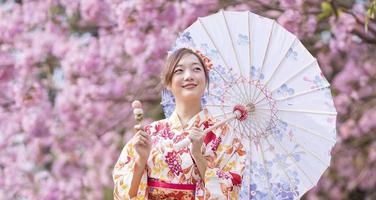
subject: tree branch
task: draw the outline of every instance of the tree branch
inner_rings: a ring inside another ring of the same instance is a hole
[[[365,42],[369,43],[370,44],[376,44],[376,37],[369,37],[364,33],[358,30],[355,29],[351,32],[356,35],[360,38]]]

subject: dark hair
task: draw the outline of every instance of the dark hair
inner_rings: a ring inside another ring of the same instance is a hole
[[[200,55],[192,50],[187,48],[180,48],[167,57],[166,61],[161,73],[161,79],[162,83],[165,87],[170,85],[172,81],[173,73],[173,72],[176,67],[176,66],[183,56],[187,54],[192,54],[196,56],[203,67],[204,69],[207,86],[209,85],[209,76],[207,67],[204,62]]]

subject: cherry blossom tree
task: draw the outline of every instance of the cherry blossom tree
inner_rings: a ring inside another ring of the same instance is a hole
[[[376,46],[376,23],[374,17],[375,1],[360,0],[330,1],[306,0],[258,0],[254,1],[198,0],[177,1],[147,0],[46,0],[0,0],[0,177],[0,199],[112,199],[112,186],[111,171],[123,145],[132,136],[134,123],[130,103],[135,99],[141,100],[145,106],[147,121],[161,118],[159,72],[168,50],[178,34],[200,16],[211,14],[222,8],[229,10],[250,10],[261,15],[273,18],[300,38],[306,47],[317,57],[327,79],[331,82],[338,114],[338,144],[334,147],[331,166],[323,176],[318,185],[306,195],[307,199],[375,199],[375,195],[376,178],[376,100],[376,58],[374,54]]]

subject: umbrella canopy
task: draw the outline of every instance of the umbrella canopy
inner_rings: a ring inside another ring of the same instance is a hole
[[[245,120],[234,119],[226,122],[230,125],[232,133],[244,138],[243,142],[247,149],[248,160],[242,184],[241,199],[297,199],[316,184],[322,174],[330,164],[330,152],[336,141],[336,112],[333,102],[328,82],[323,75],[316,60],[296,37],[273,20],[249,12],[221,11],[206,17],[200,18],[180,34],[171,51],[184,47],[194,49],[199,51],[209,58],[212,65],[209,72],[210,82],[209,89],[203,98],[202,103],[208,110],[211,115],[224,120],[233,114],[235,106],[252,106]],[[162,91],[162,105],[167,117],[174,108],[174,100],[172,94],[167,91]]]

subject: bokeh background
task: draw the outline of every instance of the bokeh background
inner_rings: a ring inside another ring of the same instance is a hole
[[[256,0],[250,1],[198,0],[68,0],[0,0],[0,200],[23,200],[112,199],[113,184],[111,174],[114,165],[125,142],[132,136],[134,121],[130,103],[135,99],[142,100],[148,121],[163,118],[160,102],[159,72],[168,50],[179,33],[199,17],[214,13],[220,9],[231,10],[249,10],[261,15],[275,19],[288,30],[296,34],[310,51],[317,58],[326,78],[331,82],[336,107],[338,111],[338,142],[333,151],[331,165],[314,188],[305,195],[303,199],[376,199],[376,24],[374,17],[376,0]]]

